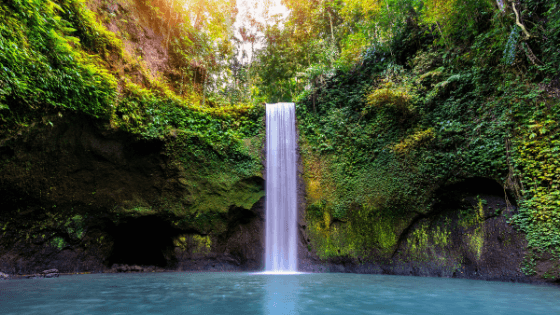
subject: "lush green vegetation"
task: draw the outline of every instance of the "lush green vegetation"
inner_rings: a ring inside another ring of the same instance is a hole
[[[262,108],[242,103],[234,104],[216,103],[205,99],[207,95],[197,85],[210,79],[210,65],[200,64],[192,60],[205,59],[218,52],[227,57],[231,52],[227,39],[231,29],[227,29],[223,15],[232,10],[227,9],[213,13],[221,16],[204,19],[200,17],[222,5],[230,6],[230,4],[207,3],[204,10],[197,9],[198,19],[191,28],[178,25],[191,25],[187,9],[178,4],[154,1],[126,2],[130,10],[137,9],[138,15],[157,20],[154,26],[166,34],[172,52],[181,56],[172,56],[172,65],[185,71],[181,82],[151,76],[144,62],[124,49],[125,35],[111,33],[100,21],[102,16],[90,11],[81,0],[65,0],[61,1],[16,1],[1,5],[0,11],[5,20],[0,29],[0,72],[0,119],[5,127],[1,132],[5,134],[24,128],[37,121],[50,124],[49,115],[56,114],[62,116],[65,111],[81,112],[96,118],[110,119],[112,126],[135,133],[144,138],[161,138],[180,130],[200,139],[219,153],[224,154],[231,148],[235,151],[242,145],[242,139],[255,136],[259,133]],[[110,69],[118,68],[124,65],[130,65],[141,73],[140,81],[133,73],[119,71],[111,73]],[[105,13],[116,10],[116,4],[106,3],[109,9],[101,8]],[[220,61],[215,61],[214,68],[218,67]],[[189,89],[180,87],[188,84]],[[212,46],[203,49],[204,44]]]
[[[275,25],[268,28],[265,37],[268,44],[259,54],[260,79],[257,83],[262,98],[273,100],[296,100],[308,193],[307,215],[320,257],[376,255],[394,248],[397,236],[416,214],[430,212],[437,201],[434,192],[437,188],[470,177],[492,178],[516,195],[520,210],[511,222],[527,234],[530,247],[537,251],[556,252],[560,245],[559,153],[558,53],[560,48],[558,1],[420,1],[406,0],[350,1],[284,1],[292,11],[283,28]]]
[[[97,117],[107,117],[107,110],[115,100],[116,81],[103,67],[98,66],[100,59],[74,47],[81,45],[79,38],[71,35],[77,31],[72,24],[61,16],[63,12],[69,12],[91,22],[90,28],[99,27],[76,1],[68,1],[61,3],[38,1],[15,1],[0,6],[0,12],[4,21],[0,27],[0,65],[2,63],[0,87],[0,120],[11,127],[26,125],[31,119],[44,114],[53,108],[78,110]]]
[[[510,222],[526,233],[531,251],[557,254],[560,243],[560,102],[560,1],[520,0],[342,0],[282,1],[292,11],[283,22],[269,14],[267,22],[250,22],[262,32],[263,48],[254,49],[258,35],[244,29],[242,39],[253,46],[254,57],[250,63],[239,63],[233,39],[234,1],[203,0],[181,1],[148,0],[102,1],[89,7],[81,0],[20,0],[0,3],[0,115],[2,140],[40,124],[52,126],[55,116],[80,115],[108,122],[112,129],[126,131],[141,139],[164,141],[165,152],[182,175],[180,181],[188,193],[180,197],[182,206],[174,200],[165,205],[165,210],[182,220],[179,224],[206,232],[225,228],[219,217],[232,205],[249,209],[263,194],[254,178],[260,176],[264,109],[261,102],[296,101],[308,201],[307,216],[313,243],[320,257],[390,257],[403,230],[418,216],[430,213],[438,201],[435,193],[438,188],[472,177],[492,178],[515,196],[518,210]],[[166,49],[165,70],[158,72],[134,30],[140,24],[155,31],[151,39]],[[121,215],[140,215],[158,213],[153,205],[137,202],[117,211]],[[413,252],[428,242],[424,223],[412,235],[409,246]],[[471,232],[473,252],[480,256],[480,229],[477,220]],[[448,242],[448,230],[432,231],[432,240],[444,247]],[[62,238],[52,241],[63,247]]]
[[[76,117],[101,122],[114,131],[126,131],[140,140],[152,140],[164,142],[164,151],[170,160],[170,166],[177,170],[184,192],[163,194],[160,200],[123,200],[112,208],[96,208],[95,201],[89,210],[79,210],[80,219],[108,215],[117,220],[124,217],[159,214],[170,218],[177,226],[206,233],[222,233],[227,225],[225,214],[232,206],[249,209],[263,196],[260,151],[262,147],[264,106],[232,101],[220,89],[228,70],[228,62],[234,53],[230,39],[233,31],[231,27],[234,1],[198,1],[190,2],[153,0],[88,3],[82,0],[23,0],[4,2],[0,4],[0,87],[0,139],[9,141],[26,133],[68,123]],[[58,248],[64,247],[73,236],[65,231],[64,224],[73,224],[76,212],[58,209],[56,221],[22,223],[16,216],[6,212],[1,221],[37,237],[45,233]],[[168,57],[158,66],[167,71],[157,72],[151,68],[157,60],[142,49],[147,39],[156,40]],[[17,169],[16,160],[2,159],[0,169]],[[27,168],[40,175],[34,165]],[[144,36],[148,29],[152,35]]]

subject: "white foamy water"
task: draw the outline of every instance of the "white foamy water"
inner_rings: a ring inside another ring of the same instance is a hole
[[[296,167],[296,141],[295,118],[295,103],[266,104],[266,134],[267,138],[266,175],[266,233],[265,256],[265,272],[282,273],[297,272],[297,252],[296,248],[297,222]]]

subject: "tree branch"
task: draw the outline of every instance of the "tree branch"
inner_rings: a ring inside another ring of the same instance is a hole
[[[525,26],[520,22],[520,16],[515,6],[515,2],[511,0],[510,0],[514,12],[516,16],[516,25],[518,25],[522,30],[525,35],[525,40],[529,39],[531,36],[531,35],[527,30]]]

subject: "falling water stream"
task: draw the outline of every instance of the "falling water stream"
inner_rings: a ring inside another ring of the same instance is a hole
[[[297,226],[296,163],[296,141],[295,118],[295,103],[266,104],[266,125],[267,145],[266,168],[266,232],[265,255],[265,271],[273,273],[290,273],[297,272],[296,230]]]

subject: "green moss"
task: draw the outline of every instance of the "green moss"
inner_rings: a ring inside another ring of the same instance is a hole
[[[335,225],[331,227],[323,228],[324,224],[319,223],[315,223],[309,226],[311,241],[315,248],[319,257],[323,259],[331,257],[342,256],[348,256],[355,257],[358,249],[356,246],[356,242],[352,239],[352,235],[349,234],[347,229]],[[326,221],[330,220],[330,216],[327,214],[325,219]]]
[[[79,239],[82,239],[84,235],[84,226],[85,228],[84,218],[82,215],[76,214],[78,215],[75,215],[67,221],[64,225],[66,228],[66,230],[71,237]]]
[[[177,90],[177,83],[153,77],[144,60],[126,51],[122,40],[101,23],[104,9],[99,9],[101,17],[87,8],[84,0],[57,0],[53,1],[31,0],[0,3],[0,65],[0,138],[8,139],[22,130],[43,130],[55,126],[62,118],[87,116],[89,121],[109,126],[110,132],[124,131],[139,139],[156,139],[165,142],[168,166],[168,185],[157,198],[148,200],[145,196],[134,195],[128,200],[121,200],[110,209],[97,208],[90,203],[78,212],[63,205],[54,206],[48,205],[38,213],[29,216],[33,220],[23,220],[19,213],[1,214],[0,219],[4,234],[14,234],[14,239],[41,240],[58,235],[54,240],[58,247],[65,246],[61,241],[107,244],[107,240],[97,236],[94,241],[86,238],[85,227],[91,218],[108,217],[116,223],[126,218],[155,215],[166,219],[179,228],[197,231],[206,235],[224,234],[228,227],[228,212],[238,208],[250,209],[264,196],[261,155],[264,135],[264,106],[248,104],[226,104],[207,98],[204,104],[202,95],[190,86]],[[144,1],[126,1],[118,4],[126,7],[127,21],[116,21],[117,25],[126,22],[133,29],[142,18],[138,19]],[[170,48],[180,41],[189,42],[189,38],[204,34],[193,29],[193,33],[172,33],[170,39]],[[170,66],[183,71],[186,64],[179,64],[170,56]],[[24,165],[26,179],[39,166]],[[190,52],[200,56],[194,47],[210,39],[199,37]],[[6,158],[1,160],[0,169],[9,166]],[[191,63],[191,58],[183,54],[182,62]],[[93,8],[108,4],[90,3]],[[50,126],[38,129],[37,123]],[[211,244],[209,235],[203,244]],[[107,20],[112,23],[116,20],[111,17]],[[34,210],[20,209],[23,213]],[[180,53],[174,50],[170,54]]]
[[[451,243],[450,242],[449,238],[451,233],[447,228],[440,228],[438,225],[433,233],[433,241],[435,245],[443,247]]]
[[[414,231],[411,237],[407,240],[409,249],[412,253],[410,254],[417,259],[423,259],[428,257],[422,257],[428,254],[427,250],[428,242],[428,236],[427,225],[423,224],[418,228]]]
[[[141,206],[137,206],[129,209],[125,209],[124,212],[130,214],[134,216],[138,216],[151,215],[156,213],[156,211],[150,207]]]
[[[439,201],[438,189],[445,185],[476,177],[492,179],[502,185],[507,199],[514,193],[519,212],[509,221],[526,233],[529,249],[552,253],[560,247],[560,167],[560,147],[559,128],[560,102],[551,90],[557,68],[552,61],[558,57],[552,48],[558,50],[556,28],[544,22],[546,16],[558,16],[558,1],[532,2],[522,5],[524,18],[532,20],[530,33],[550,35],[550,41],[534,44],[540,63],[518,51],[518,28],[495,15],[486,15],[488,28],[476,30],[469,39],[458,36],[462,43],[454,43],[450,36],[446,45],[460,45],[461,49],[448,51],[424,37],[422,26],[407,28],[403,37],[396,37],[389,53],[372,48],[352,71],[339,70],[323,84],[310,82],[312,88],[300,95],[296,104],[308,195],[308,220],[319,223],[322,212],[327,211],[337,220],[350,221],[362,204],[376,208],[377,217],[392,218],[395,231],[400,232],[398,225],[409,221],[416,215],[429,213]],[[511,213],[511,199],[505,210],[488,208],[480,198],[475,207],[461,210],[458,227],[464,234],[468,249],[478,260],[482,257],[486,240],[484,221],[490,214]],[[422,226],[409,245],[417,252],[431,242],[445,244],[447,231],[425,231]],[[351,235],[352,224],[340,225],[342,235]],[[372,226],[365,234],[374,235],[373,229],[391,230]],[[371,244],[384,242],[371,240]],[[367,216],[365,222],[373,223]]]
[[[179,248],[183,251],[186,251],[188,248],[188,243],[187,239],[188,235],[180,235],[173,240],[174,245]]]
[[[397,243],[396,225],[394,220],[390,218],[379,216],[373,208],[362,207],[355,209],[349,214],[348,221],[344,223],[340,221],[333,222],[333,217],[328,208],[323,208],[322,213],[322,218],[317,218],[317,212],[322,211],[313,206],[308,212],[309,228],[311,241],[317,251],[318,257],[325,258],[339,256],[360,257],[369,256],[375,253],[378,258],[387,258],[394,249]]]
[[[195,253],[206,254],[210,252],[212,243],[210,236],[206,235],[205,236],[199,235],[193,235],[193,239],[195,242],[195,247],[193,251]]]
[[[59,236],[55,237],[50,241],[51,246],[58,248],[60,250],[69,245],[68,244],[62,237],[57,237]]]
[[[436,257],[436,250],[441,250],[450,243],[449,237],[451,233],[447,228],[441,228],[438,226],[433,227],[427,222],[422,222],[410,235],[407,240],[407,247],[410,254],[413,259],[422,260],[442,259],[445,260],[445,257]]]
[[[376,161],[365,155],[354,155],[360,151],[341,148],[335,154],[328,150],[314,150],[312,142],[318,140],[314,135],[305,134],[300,137],[308,201],[306,216],[312,230],[317,252],[325,257],[344,255],[355,257],[375,257],[383,260],[391,255],[397,243],[398,235],[410,220],[420,212],[425,212],[427,207],[418,199],[427,197],[422,194],[423,186],[414,186],[419,179],[416,171],[402,164],[392,152],[380,152]],[[324,218],[328,215],[336,224],[336,229],[328,227]],[[301,124],[299,129],[306,129],[305,125]],[[364,163],[365,159],[370,160],[369,164]],[[338,120],[344,119],[338,116]]]
[[[486,200],[477,197],[477,202],[475,206],[461,211],[459,218],[459,224],[465,232],[464,233],[468,247],[475,256],[480,260],[482,253],[485,239],[484,224],[484,205],[487,204]]]
[[[192,253],[201,254],[207,254],[211,251],[212,243],[211,237],[208,235],[201,235],[195,234],[193,235],[185,234],[181,235],[174,239],[174,245],[179,248],[183,251],[186,251],[190,249]]]
[[[485,236],[484,232],[484,228],[481,226],[477,226],[472,233],[467,233],[467,239],[469,247],[473,253],[475,253],[477,259],[480,259],[481,257],[484,245]]]
[[[387,254],[393,251],[396,244],[398,236],[395,232],[397,225],[394,219],[386,216],[378,216],[372,213],[373,209],[369,209],[364,207],[365,208],[359,208],[358,213],[352,217],[351,228],[356,239],[363,244],[364,252],[368,248],[376,247],[383,253]]]
[[[465,229],[475,226],[477,227],[483,223],[484,213],[484,205],[486,202],[485,200],[480,198],[477,195],[476,201],[476,205],[471,208],[461,209],[459,217],[459,225]]]
[[[190,207],[189,212],[195,211],[200,212],[209,212],[213,211],[223,213],[227,212],[233,206],[249,210],[258,201],[264,196],[264,192],[261,187],[247,187],[249,191],[242,191],[244,190],[237,191],[233,190],[222,193],[214,193],[210,190],[206,191],[206,194],[195,197],[190,197],[188,202],[192,202],[192,206]]]
[[[208,142],[203,137],[181,131],[166,144],[167,153],[174,161],[174,165],[180,172],[180,183],[186,193],[182,196],[181,203],[187,206],[170,207],[170,211],[178,216],[189,216],[202,217],[210,213],[226,213],[233,207],[249,209],[264,196],[264,190],[262,176],[262,165],[259,157],[252,148],[255,140],[241,141],[230,144],[232,148],[228,150],[217,148]]]

